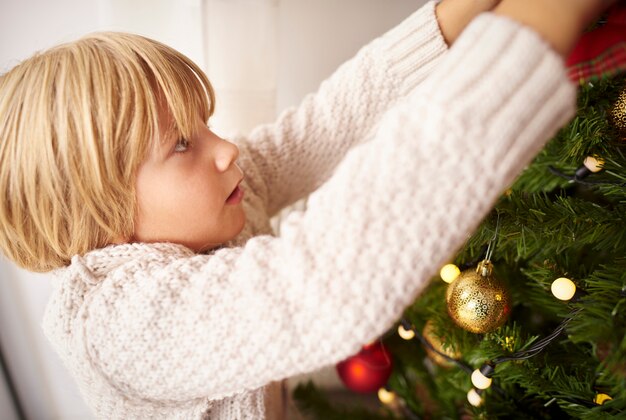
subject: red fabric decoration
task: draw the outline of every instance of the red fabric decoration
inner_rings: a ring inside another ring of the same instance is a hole
[[[336,368],[340,378],[346,387],[355,392],[360,393],[367,393],[376,392],[387,383],[392,371],[392,361],[391,356],[381,342],[375,342],[374,343],[364,346],[358,354],[347,359],[337,364]]]
[[[611,76],[626,71],[626,1],[622,1],[609,8],[605,24],[582,35],[574,49],[566,60],[570,79],[575,82],[583,82],[608,75]]]

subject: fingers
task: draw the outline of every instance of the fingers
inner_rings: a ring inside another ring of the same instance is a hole
[[[599,2],[607,3],[607,0],[504,0],[495,8],[494,13],[507,16],[534,30],[550,44],[556,52],[566,57],[574,46],[580,35],[593,18],[599,15],[604,8],[599,9]]]

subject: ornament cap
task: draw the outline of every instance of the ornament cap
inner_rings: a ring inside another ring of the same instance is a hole
[[[487,277],[491,275],[493,270],[493,265],[490,260],[485,259],[478,264],[476,269],[476,273],[483,277]]]

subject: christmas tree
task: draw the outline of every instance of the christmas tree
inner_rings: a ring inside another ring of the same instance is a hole
[[[347,387],[357,392],[377,392],[381,403],[378,410],[333,405],[311,382],[297,387],[293,395],[301,411],[316,419],[408,419],[505,418],[509,419],[626,418],[626,71],[626,6],[586,33],[568,61],[571,78],[579,83],[578,115],[554,137],[502,197],[449,267],[448,265],[388,333],[336,368]]]

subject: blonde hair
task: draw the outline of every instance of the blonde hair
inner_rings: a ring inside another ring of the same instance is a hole
[[[132,235],[136,205],[134,184],[137,169],[159,135],[159,109],[166,105],[176,128],[183,137],[192,135],[198,114],[206,122],[214,110],[214,92],[205,74],[190,59],[161,43],[136,35],[102,31],[35,55],[0,77],[0,230],[0,251],[20,266],[32,271],[48,271],[68,264],[72,256],[105,246],[118,237],[128,238]]]

